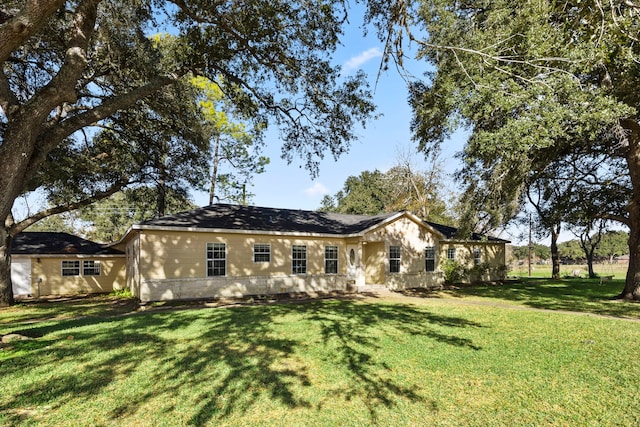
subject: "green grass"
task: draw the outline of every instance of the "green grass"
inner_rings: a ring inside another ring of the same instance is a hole
[[[595,273],[601,276],[608,276],[612,275],[617,279],[624,279],[626,276],[628,264],[594,264],[593,268]],[[560,276],[563,277],[573,276],[573,272],[580,269],[582,277],[586,277],[588,273],[588,268],[586,264],[574,265],[560,265]],[[551,278],[552,266],[550,265],[536,265],[532,265],[531,277],[538,278]],[[509,275],[523,277],[528,277],[529,275],[528,265],[526,263],[515,267],[509,272]]]
[[[565,279],[557,280],[525,278],[517,282],[503,285],[482,285],[438,292],[429,294],[430,297],[447,297],[462,298],[468,300],[476,299],[512,304],[541,309],[562,310],[626,318],[640,319],[640,304],[620,301],[614,298],[624,289],[624,281],[615,279],[601,284],[599,279]]]
[[[331,300],[224,308],[157,309],[136,313],[133,306],[111,298],[52,304],[25,304],[0,311],[0,334],[17,333],[34,338],[9,344],[0,353],[0,425],[120,425],[124,426],[187,425],[302,425],[309,426],[414,425],[469,426],[538,425],[639,425],[640,409],[637,405],[640,337],[640,322],[596,316],[578,316],[561,312],[514,309],[514,304],[563,309],[561,283],[546,289],[543,283],[519,285],[538,288],[519,293],[516,287],[464,288],[454,295],[443,293],[402,300]],[[607,289],[585,282],[576,304],[593,313],[586,302],[593,299],[605,309]],[[635,303],[618,303],[624,316],[639,318]]]

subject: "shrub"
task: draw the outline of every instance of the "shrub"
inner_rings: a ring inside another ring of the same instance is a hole
[[[447,259],[442,263],[441,267],[444,275],[445,283],[449,284],[461,282],[466,275],[465,267],[455,260]]]

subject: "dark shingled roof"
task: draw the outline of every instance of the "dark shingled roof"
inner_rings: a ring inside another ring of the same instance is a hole
[[[231,230],[245,230],[275,232],[295,232],[344,235],[360,233],[398,214],[399,212],[387,213],[373,216],[353,215],[310,211],[223,204],[217,204],[142,222],[141,226],[197,228],[205,228]],[[446,239],[454,239],[458,230],[456,228],[430,222],[424,223],[444,235]],[[503,242],[507,241],[492,237],[487,237],[474,233],[470,240],[482,241]]]
[[[13,237],[11,254],[18,255],[53,255],[62,254],[95,255],[122,255],[123,252],[103,245],[68,233],[56,232],[23,232]]]
[[[397,212],[371,216],[351,215],[310,211],[223,204],[213,205],[142,222],[142,226],[176,227],[263,231],[270,232],[298,232],[342,235],[359,233],[397,214]]]
[[[431,222],[425,221],[426,225],[427,224],[445,236],[446,239],[458,239],[462,240],[483,241],[495,242],[502,243],[509,243],[509,241],[502,239],[490,236],[483,235],[476,233],[472,233],[470,239],[464,239],[457,235],[458,229],[454,227],[443,225]]]

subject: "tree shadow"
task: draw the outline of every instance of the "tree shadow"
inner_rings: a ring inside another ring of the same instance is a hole
[[[368,410],[371,422],[379,421],[379,407],[393,408],[399,399],[435,406],[418,387],[406,385],[391,374],[397,361],[380,359],[381,337],[385,332],[418,335],[443,344],[473,351],[481,350],[479,346],[455,333],[456,329],[484,327],[467,319],[436,315],[421,307],[342,300],[325,300],[263,306],[148,312],[116,317],[89,317],[44,324],[22,325],[18,332],[35,340],[17,343],[0,364],[0,386],[5,389],[12,380],[11,392],[0,398],[0,421],[17,425],[25,416],[19,408],[44,408],[53,411],[109,393],[111,389],[121,387],[125,378],[145,374],[150,385],[126,400],[113,400],[101,419],[115,421],[134,417],[144,405],[179,395],[184,396],[191,411],[184,423],[198,425],[224,420],[250,411],[266,399],[286,408],[305,408],[312,411],[322,411],[322,403],[314,402],[304,391],[316,386],[311,379],[323,374],[312,372],[305,362],[309,345],[308,336],[287,333],[278,327],[289,315],[302,320],[309,329],[308,335],[320,338],[324,346],[322,359],[347,377],[346,387],[324,399],[360,399]],[[164,406],[169,421],[178,410],[170,403]]]
[[[511,283],[462,287],[445,291],[447,296],[459,298],[467,296],[475,296],[507,300],[533,308],[562,311],[570,311],[636,319],[640,318],[640,304],[612,299],[612,295],[617,295],[625,283],[621,280],[614,280],[601,284],[598,279],[525,279],[518,283]],[[423,297],[434,297],[427,292]],[[443,292],[435,292],[435,295],[443,295]]]
[[[350,301],[340,301],[330,304],[311,304],[301,307],[312,321],[319,325],[324,346],[336,348],[336,353],[328,353],[326,357],[337,365],[347,370],[351,378],[350,385],[336,394],[346,400],[358,398],[366,405],[371,421],[379,422],[378,409],[381,405],[387,408],[392,408],[399,397],[413,402],[428,401],[422,390],[407,386],[385,374],[399,367],[391,365],[388,361],[375,359],[374,355],[380,347],[378,341],[377,334],[372,333],[378,327],[408,334],[427,337],[441,343],[473,350],[481,350],[471,340],[437,331],[434,327],[462,328],[473,327],[479,329],[482,325],[464,318],[435,315],[423,309],[405,305],[355,303]],[[433,408],[437,407],[436,401],[426,402]]]

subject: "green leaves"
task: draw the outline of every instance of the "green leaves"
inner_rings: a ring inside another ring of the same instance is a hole
[[[433,64],[437,70],[427,75],[426,82],[412,83],[410,90],[410,102],[414,111],[412,129],[422,151],[432,153],[460,126],[468,127],[472,133],[460,157],[464,165],[459,177],[465,188],[463,200],[469,211],[465,216],[473,224],[483,221],[485,226],[494,227],[509,221],[518,211],[524,201],[523,190],[555,163],[556,176],[567,176],[573,169],[567,160],[578,154],[599,163],[580,166],[601,173],[606,167],[598,169],[600,162],[617,169],[618,159],[626,155],[623,142],[615,143],[613,135],[621,119],[636,115],[640,97],[629,93],[628,86],[636,79],[640,55],[640,47],[629,38],[639,29],[631,17],[637,17],[638,9],[622,7],[612,10],[608,6],[588,1],[572,5],[540,2],[523,5],[504,1],[455,3],[437,1],[421,2],[420,19],[428,34],[420,43],[420,56]],[[602,187],[597,183],[589,188],[595,195]],[[566,173],[558,172],[559,167],[566,168]],[[589,157],[590,152],[600,153]]]

